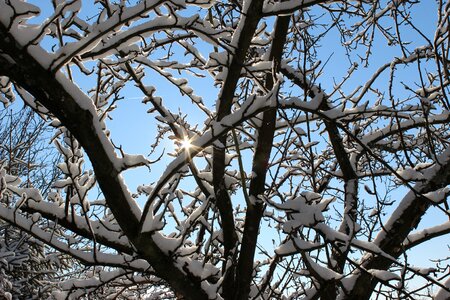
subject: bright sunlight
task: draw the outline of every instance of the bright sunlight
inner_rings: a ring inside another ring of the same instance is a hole
[[[180,147],[186,150],[190,150],[188,149],[192,148],[192,145],[189,139],[187,138],[189,137],[184,137],[183,140],[180,141]]]

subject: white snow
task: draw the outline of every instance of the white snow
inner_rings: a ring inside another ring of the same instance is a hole
[[[447,278],[445,282],[443,282],[443,287],[444,285],[446,289],[445,290],[442,286],[438,291],[434,296],[433,299],[436,300],[446,300],[450,299],[450,291],[449,293],[450,287],[450,278]]]
[[[368,272],[378,279],[385,282],[393,280],[400,280],[401,278],[397,274],[387,271],[383,270],[371,269],[370,269],[366,271]]]
[[[311,267],[316,274],[322,279],[326,281],[334,280],[338,280],[342,278],[344,276],[343,275],[336,272],[327,267],[325,267],[314,261],[313,260],[308,254],[304,254],[304,256],[308,262],[307,262]]]

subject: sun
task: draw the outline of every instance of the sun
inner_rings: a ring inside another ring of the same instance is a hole
[[[192,145],[190,141],[187,137],[184,137],[183,140],[180,141],[181,147],[182,148],[186,150],[190,150],[188,149],[192,148]]]

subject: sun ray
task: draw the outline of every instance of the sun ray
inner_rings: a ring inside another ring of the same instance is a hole
[[[184,137],[180,142],[180,147],[186,150],[189,150],[192,146],[191,142],[190,141],[188,138],[189,137]]]

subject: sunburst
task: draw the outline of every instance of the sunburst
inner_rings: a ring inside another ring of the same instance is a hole
[[[193,145],[191,144],[190,140],[186,137],[184,137],[180,142],[180,148],[187,150],[191,149]]]

